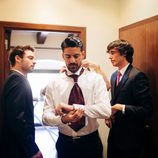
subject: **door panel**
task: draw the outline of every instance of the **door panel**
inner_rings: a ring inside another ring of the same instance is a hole
[[[130,42],[133,46],[135,51],[134,54],[134,60],[133,65],[135,66],[142,71],[148,76],[150,83],[151,90],[153,103],[154,108],[153,113],[151,120],[149,120],[148,125],[146,129],[146,140],[144,153],[142,154],[142,158],[153,158],[158,157],[158,153],[157,149],[158,145],[158,124],[157,126],[158,118],[158,105],[157,107],[158,101],[158,50],[158,16],[155,16],[150,18],[124,27],[119,29],[119,33],[120,39],[124,39]]]

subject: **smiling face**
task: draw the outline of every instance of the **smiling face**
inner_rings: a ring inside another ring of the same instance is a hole
[[[112,64],[114,67],[118,67],[118,69],[121,69],[128,63],[125,56],[120,54],[120,52],[116,49],[114,48],[108,51],[109,56],[109,60],[110,59]]]
[[[73,73],[77,72],[81,66],[82,62],[83,58],[84,60],[85,55],[84,51],[81,51],[79,47],[68,47],[66,48],[65,48],[62,55],[68,69],[70,71]]]

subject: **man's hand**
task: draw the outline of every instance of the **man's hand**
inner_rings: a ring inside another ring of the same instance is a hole
[[[36,154],[31,157],[32,158],[43,158],[43,156],[41,152],[39,150]]]
[[[87,59],[83,59],[85,60],[82,60],[82,67],[88,68],[92,69],[97,72],[100,71],[100,66],[93,62]]]
[[[66,70],[66,66],[64,66],[60,69],[59,73],[64,73]]]
[[[115,116],[113,115],[111,115],[109,119],[105,119],[105,124],[110,128],[112,128],[112,125],[115,120]]]
[[[123,109],[123,104],[116,104],[111,107],[112,109],[112,114],[109,119],[105,119],[105,123],[110,129],[112,126],[112,124],[115,120],[115,113],[118,111],[122,111]]]
[[[61,116],[73,110],[74,110],[74,106],[72,105],[68,105],[63,103],[59,103],[59,104],[55,106],[55,108],[56,114]]]
[[[123,109],[123,104],[116,104],[112,106],[112,115],[113,115],[118,111],[122,111]]]
[[[68,113],[62,116],[61,121],[62,119],[62,122],[66,124],[67,123],[77,122],[78,120],[82,118],[84,114],[84,110],[80,109],[71,111]]]

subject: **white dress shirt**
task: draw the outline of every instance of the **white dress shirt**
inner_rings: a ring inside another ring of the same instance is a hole
[[[46,92],[46,96],[45,101],[43,113],[43,123],[47,125],[54,126],[58,126],[60,132],[66,135],[71,136],[79,136],[86,135],[93,132],[97,130],[99,126],[97,120],[97,118],[109,118],[111,114],[111,107],[109,99],[109,95],[106,89],[106,85],[101,75],[98,74],[92,71],[88,71],[86,68],[83,73],[78,79],[78,84],[80,87],[82,91],[84,97],[85,103],[85,105],[74,104],[75,109],[79,108],[84,109],[85,113],[86,120],[86,124],[83,128],[76,132],[70,127],[66,124],[62,123],[61,118],[61,116],[56,116],[55,111],[55,106],[60,103],[62,102],[63,103],[68,104],[69,95],[74,83],[73,79],[67,76],[66,75],[65,73],[61,73],[48,84]],[[78,72],[75,74],[79,74],[81,67]],[[69,70],[68,72],[68,76],[70,74]]]

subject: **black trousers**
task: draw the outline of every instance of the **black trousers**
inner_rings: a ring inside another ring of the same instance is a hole
[[[107,156],[107,158],[140,158],[141,153],[142,149],[140,146],[139,148],[137,147],[138,148],[134,147],[128,148],[126,147],[122,149],[119,147],[118,147],[113,143],[108,143]]]
[[[96,131],[88,135],[80,137],[73,138],[62,134],[63,133],[59,133],[59,136],[56,145],[57,152],[58,154],[58,158],[103,158],[102,154],[103,150],[102,142],[101,141],[99,136],[98,131]]]

